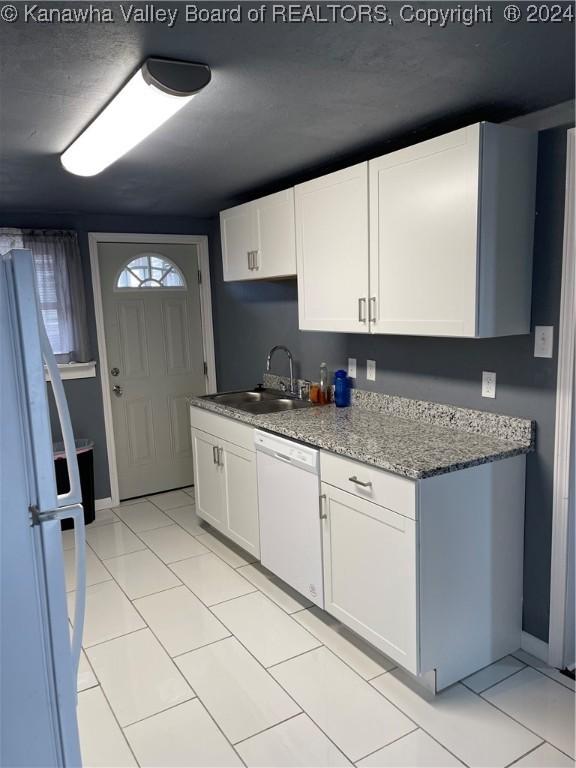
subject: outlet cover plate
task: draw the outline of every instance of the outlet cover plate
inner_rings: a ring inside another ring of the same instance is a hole
[[[368,381],[376,381],[376,361],[372,360],[366,360],[366,377]]]
[[[356,378],[357,374],[357,362],[356,358],[348,358],[348,376],[351,378]]]
[[[552,358],[553,354],[553,348],[554,326],[535,326],[534,357],[537,358]]]
[[[482,376],[482,397],[495,399],[496,395],[496,372],[491,372],[483,371]]]

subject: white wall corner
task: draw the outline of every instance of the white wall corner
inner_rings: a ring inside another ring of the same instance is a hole
[[[521,648],[528,653],[546,663],[548,663],[548,643],[547,643],[528,633],[523,631],[521,638]]]
[[[106,498],[96,499],[95,502],[95,511],[97,512],[104,509],[108,509],[112,507],[112,500],[111,496]]]

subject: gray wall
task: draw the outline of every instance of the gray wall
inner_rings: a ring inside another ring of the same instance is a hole
[[[302,332],[298,330],[296,282],[292,280],[273,283],[223,283],[220,251],[212,250],[212,261],[218,385],[221,390],[250,386],[260,381],[267,352],[272,345],[282,343],[290,348],[298,362],[299,374],[318,380],[320,363],[325,360],[331,370],[347,366],[347,357],[356,357],[358,364],[357,387],[530,418],[537,422],[537,451],[528,457],[526,491],[524,614],[524,630],[546,641],[548,636],[551,523],[556,371],[556,346],[553,360],[535,359],[533,355],[533,335],[482,340],[460,340],[391,336],[372,337],[363,335]],[[540,133],[533,284],[532,325],[558,325],[562,251],[566,140],[564,128]],[[497,371],[497,396],[494,401],[480,397],[482,370]],[[377,379],[374,384],[365,380],[365,362],[368,357],[377,361]],[[285,363],[279,359],[274,361],[280,372],[286,372]]]
[[[41,228],[70,228],[78,232],[83,265],[86,294],[86,316],[89,332],[92,356],[97,362],[97,374],[95,378],[68,380],[64,383],[75,434],[77,438],[89,438],[95,441],[94,455],[95,495],[97,499],[110,497],[110,491],[98,354],[88,246],[88,232],[125,232],[167,234],[209,234],[214,228],[214,221],[181,217],[156,217],[100,215],[88,215],[69,213],[15,212],[0,212],[0,227]],[[61,438],[54,405],[51,401],[51,415],[54,439]]]

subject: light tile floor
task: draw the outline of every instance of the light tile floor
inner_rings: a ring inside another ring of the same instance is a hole
[[[396,768],[443,767],[463,765],[496,768],[512,765],[540,768],[574,766],[574,683],[520,650],[434,697],[415,690],[409,678],[390,661],[266,571],[246,553],[228,544],[196,517],[192,488],[150,497],[97,513],[97,521],[87,528],[87,558],[89,570],[84,645],[78,683],[78,713],[84,766],[177,766],[332,767],[349,765]],[[74,621],[74,557],[71,532],[63,534],[70,617]]]

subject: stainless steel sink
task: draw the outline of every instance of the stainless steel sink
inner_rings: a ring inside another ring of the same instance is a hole
[[[255,389],[246,391],[220,393],[203,396],[204,399],[253,414],[265,414],[305,408],[315,405],[307,401],[303,401],[290,396],[283,392],[269,389]]]

